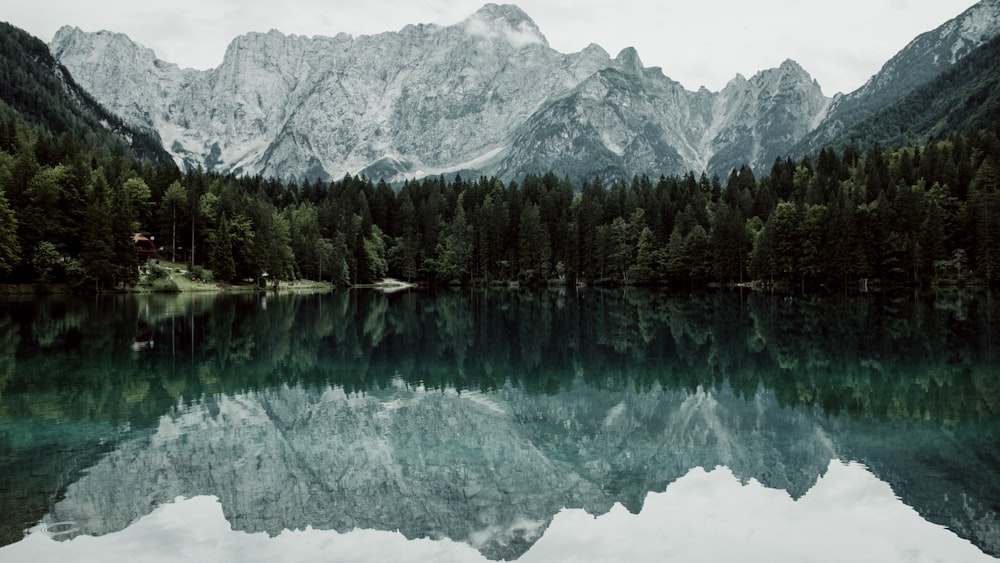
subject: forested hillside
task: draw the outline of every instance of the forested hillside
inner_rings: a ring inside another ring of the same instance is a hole
[[[950,69],[912,91],[890,106],[846,130],[831,146],[842,147],[852,142],[865,148],[879,143],[885,146],[901,145],[912,139],[919,139],[990,127],[1000,120],[1000,37],[996,37],[971,53]]]
[[[163,148],[158,137],[126,125],[121,118],[108,111],[95,101],[86,91],[79,87],[66,69],[55,61],[45,43],[20,29],[4,22],[0,22],[0,110],[10,111],[31,123],[57,135],[64,134],[91,147],[101,146],[117,152],[124,146],[136,157],[163,163],[171,162],[170,156]]]

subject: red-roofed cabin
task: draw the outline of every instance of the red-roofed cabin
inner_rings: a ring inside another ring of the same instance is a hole
[[[154,255],[156,250],[153,241],[140,233],[134,233],[133,239],[137,252],[138,264],[146,264],[150,258]]]

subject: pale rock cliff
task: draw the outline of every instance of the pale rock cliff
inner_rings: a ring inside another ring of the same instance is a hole
[[[794,62],[729,85],[722,93],[686,91],[656,68],[644,68],[635,49],[626,49],[614,59],[595,44],[574,55],[555,52],[532,20],[516,6],[490,4],[454,26],[410,25],[397,32],[369,36],[301,37],[272,32],[247,34],[233,41],[219,67],[206,71],[179,69],[123,35],[65,27],[56,34],[49,48],[96,99],[131,122],[155,131],[183,167],[293,179],[334,179],[357,172],[391,181],[466,170],[512,178],[549,170],[578,179],[600,174],[621,178],[641,171],[655,176],[706,170],[723,175],[742,164],[758,165],[800,140],[827,103],[818,86]]]
[[[1000,0],[984,0],[940,27],[917,37],[856,92],[828,99],[806,71],[792,60],[748,78],[737,76],[719,92],[687,91],[656,67],[644,67],[635,49],[625,49],[613,59],[596,44],[570,55],[552,49],[534,22],[517,6],[489,4],[453,26],[417,25],[373,36],[289,37],[277,31],[247,34],[233,40],[219,67],[205,71],[178,68],[122,35],[63,27],[49,45],[54,55],[97,100],[132,124],[158,134],[165,147],[182,167],[295,180],[338,179],[349,173],[392,181],[458,172],[492,175],[508,180],[550,171],[578,182],[599,175],[606,179],[708,172],[722,177],[745,164],[766,174],[776,157],[801,155],[833,139],[847,127],[867,117],[943,71],[1000,32]]]

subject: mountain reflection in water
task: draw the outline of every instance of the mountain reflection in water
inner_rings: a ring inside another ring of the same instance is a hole
[[[0,491],[4,543],[17,542],[23,529],[42,521],[49,529],[0,550],[1,561],[46,539],[102,535],[109,541],[150,528],[149,516],[220,511],[232,529],[288,543],[300,529],[336,542],[427,542],[427,549],[475,549],[474,557],[532,560],[545,553],[600,561],[601,548],[634,549],[639,560],[670,554],[689,560],[712,553],[782,557],[813,552],[822,560],[898,560],[905,549],[959,561],[989,559],[953,533],[993,556],[1000,554],[1000,460],[996,451],[1000,386],[995,358],[997,305],[988,295],[866,296],[803,299],[723,292],[696,296],[587,290],[562,292],[453,291],[386,294],[355,291],[327,295],[161,296],[8,301],[0,311]],[[615,535],[616,524],[632,531],[661,529],[669,541],[645,542]],[[376,532],[396,534],[397,541],[364,536]],[[855,544],[852,554],[829,550]]]

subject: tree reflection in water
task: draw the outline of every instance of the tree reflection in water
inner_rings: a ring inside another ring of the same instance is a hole
[[[94,463],[141,462],[136,444],[147,444],[166,424],[193,430],[203,425],[199,412],[222,421],[234,402],[252,398],[272,430],[292,444],[330,440],[355,449],[372,438],[357,427],[385,433],[392,463],[424,479],[447,479],[462,486],[427,483],[417,489],[429,503],[438,498],[453,514],[424,515],[397,509],[408,521],[381,522],[413,534],[452,533],[469,515],[506,522],[520,514],[545,523],[564,505],[605,513],[615,501],[638,513],[648,492],[661,490],[695,466],[727,465],[742,479],[755,479],[799,497],[809,489],[833,457],[862,461],[928,520],[944,524],[996,556],[1000,551],[997,515],[1000,499],[998,338],[994,325],[1000,311],[993,296],[956,293],[819,297],[781,296],[741,291],[693,294],[590,289],[577,291],[442,290],[384,294],[364,290],[312,295],[197,295],[7,300],[0,312],[0,490],[3,541],[8,544],[51,509]],[[517,556],[536,537],[523,530],[482,551],[497,557]],[[295,521],[295,525],[379,525],[379,514],[357,513],[323,522]],[[499,418],[459,397],[480,397],[510,417]],[[373,475],[361,482],[380,487],[395,480],[372,464]],[[276,533],[279,522],[255,522],[244,514],[243,525]],[[487,501],[521,507],[507,512],[473,506]],[[217,456],[220,451],[192,446],[185,455]],[[339,466],[317,454],[307,467]],[[530,479],[504,480],[528,467]],[[487,443],[503,456],[483,458]],[[153,495],[155,502],[170,501],[165,490]]]

